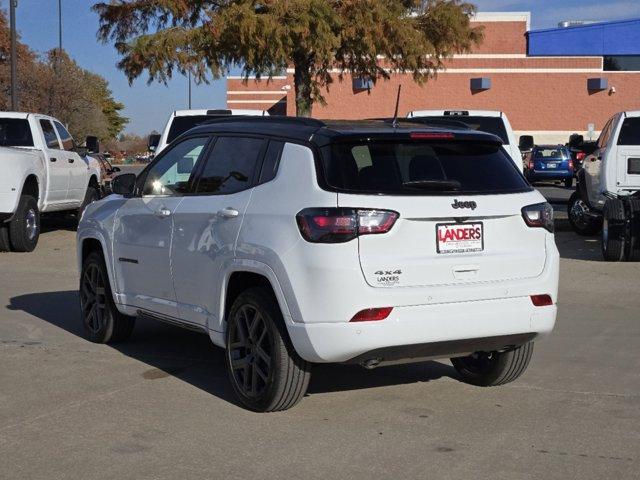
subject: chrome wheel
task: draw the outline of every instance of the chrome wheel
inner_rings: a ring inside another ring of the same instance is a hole
[[[37,215],[34,209],[28,209],[25,216],[25,229],[27,238],[29,241],[33,241],[37,235],[38,231],[38,226]]]
[[[590,223],[590,217],[589,215],[590,211],[588,205],[581,199],[577,199],[573,204],[569,212],[572,218],[573,223],[580,228],[587,228]]]
[[[98,265],[94,264],[90,264],[84,271],[81,284],[80,297],[83,321],[87,329],[93,334],[97,334],[103,330],[107,324],[108,320],[108,314],[106,297],[105,282]]]
[[[229,338],[230,342],[228,350],[229,360],[234,381],[241,392],[248,397],[253,398],[259,397],[265,390],[269,384],[271,378],[273,343],[273,336],[267,323],[260,312],[254,307],[250,305],[243,305],[236,313],[234,317],[229,323]]]

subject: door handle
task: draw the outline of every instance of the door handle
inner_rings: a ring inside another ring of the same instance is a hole
[[[50,156],[50,161],[52,162],[56,162],[57,160],[57,158],[51,157]]]
[[[229,207],[220,210],[216,213],[220,216],[224,218],[235,218],[239,216],[239,211],[233,208]]]
[[[155,212],[157,217],[164,218],[171,216],[171,210],[167,209],[168,208],[161,207]]]
[[[69,160],[68,158],[68,163],[74,163],[74,159],[70,158]]]

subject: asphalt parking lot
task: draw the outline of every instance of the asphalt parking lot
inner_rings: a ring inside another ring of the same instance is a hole
[[[552,337],[536,344],[534,357],[528,371],[519,381],[499,388],[483,389],[461,384],[447,361],[379,368],[370,372],[355,366],[319,366],[314,372],[308,396],[291,411],[273,414],[251,414],[237,405],[227,382],[221,351],[213,347],[206,336],[165,325],[139,321],[130,341],[114,347],[89,343],[81,337],[75,256],[75,233],[70,225],[46,223],[39,245],[33,254],[0,254],[0,453],[2,478],[206,479],[211,478],[418,478],[569,479],[640,478],[640,306],[638,264],[603,263],[598,240],[560,231],[556,237],[562,256],[558,323]],[[559,202],[571,192],[555,189]]]

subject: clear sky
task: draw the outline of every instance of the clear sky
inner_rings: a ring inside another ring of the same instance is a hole
[[[187,78],[178,75],[167,86],[155,83],[148,86],[144,74],[130,86],[123,73],[116,68],[118,57],[112,45],[103,45],[96,40],[98,22],[97,15],[90,10],[93,0],[63,0],[63,47],[81,66],[105,77],[109,82],[115,98],[125,104],[125,115],[131,119],[126,131],[141,134],[145,134],[154,129],[161,130],[170,112],[176,109],[187,108]],[[640,0],[475,0],[470,0],[478,6],[479,11],[532,11],[532,29],[552,27],[562,20],[611,20],[640,17]],[[17,24],[22,41],[40,53],[56,47],[58,39],[57,0],[19,0],[17,18]],[[224,108],[226,104],[226,84],[223,78],[208,85],[194,86],[192,96],[192,108]],[[6,9],[8,0],[0,0],[0,5]]]

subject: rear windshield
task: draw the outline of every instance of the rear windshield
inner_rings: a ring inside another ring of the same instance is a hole
[[[640,145],[640,117],[634,117],[632,118],[626,118],[623,123],[619,136],[618,145]]]
[[[27,119],[23,119],[1,118],[0,121],[0,146],[33,147],[34,145],[30,127]]]
[[[500,145],[489,143],[465,142],[447,142],[437,143],[421,141],[375,142],[363,140],[335,143],[323,149],[323,159],[325,178],[328,185],[338,190],[359,193],[410,195],[437,195],[457,193],[470,194],[513,193],[527,191],[531,188]]]
[[[174,117],[167,137],[167,143],[171,143],[176,138],[183,133],[196,126],[219,116],[203,115],[194,115],[190,116]]]
[[[566,159],[570,157],[568,150],[564,147],[560,146],[558,147],[551,147],[539,148],[534,150],[534,157],[541,159]]]
[[[489,133],[497,136],[502,140],[504,145],[509,145],[509,139],[502,118],[498,117],[469,116],[463,115],[449,115],[447,116],[433,116],[417,117],[417,118],[437,121],[442,120],[461,122],[465,124],[472,129]]]

